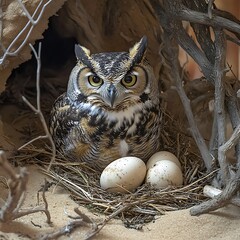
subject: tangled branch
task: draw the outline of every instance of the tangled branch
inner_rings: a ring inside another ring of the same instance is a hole
[[[210,157],[212,155],[217,161],[220,167],[221,184],[224,188],[219,195],[214,195],[212,199],[197,206],[193,207],[190,211],[192,215],[197,215],[218,209],[236,199],[236,194],[239,188],[240,160],[240,143],[238,134],[240,121],[239,114],[239,108],[236,90],[234,88],[234,84],[229,84],[225,75],[227,71],[226,60],[226,42],[229,40],[238,44],[240,37],[240,21],[227,12],[217,10],[213,0],[207,4],[204,0],[197,1],[195,0],[168,1],[164,0],[160,2],[156,0],[150,0],[151,5],[155,11],[164,30],[164,34],[167,39],[167,43],[171,42],[166,51],[167,58],[170,59],[174,70],[172,72],[174,83],[177,89],[185,110],[193,136],[201,153],[205,165],[208,171],[212,165]],[[192,112],[189,104],[186,104],[189,100],[182,89],[182,80],[179,76],[179,72],[178,63],[172,59],[177,59],[177,53],[178,49],[176,45],[181,46],[195,61],[198,64],[207,80],[214,85],[215,89],[214,101],[215,105],[214,110],[214,119],[210,147],[206,146],[200,133],[196,134],[196,125],[194,121]],[[231,164],[226,157],[226,151],[234,146],[237,160],[237,171],[230,174]],[[189,21],[197,39],[197,43],[192,39],[182,25],[182,20]],[[226,127],[226,116],[229,116],[234,132],[227,142],[225,133]],[[235,35],[236,39],[228,36],[227,31],[229,31]],[[212,40],[210,26],[213,30],[215,41]]]

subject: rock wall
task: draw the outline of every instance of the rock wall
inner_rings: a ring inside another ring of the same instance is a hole
[[[31,16],[35,13],[34,21],[40,16],[42,10],[44,10],[37,24],[32,27],[32,25],[23,10],[18,1],[14,0],[15,1],[0,1],[0,45],[0,63],[2,59],[4,61],[0,65],[0,93],[4,90],[6,80],[7,80],[13,69],[18,67],[22,63],[30,59],[31,57],[31,50],[28,43],[34,44],[35,41],[42,38],[42,34],[48,26],[49,18],[57,12],[62,6],[66,0],[59,0],[55,1],[43,0],[45,1],[37,0],[24,0],[22,1]],[[5,56],[6,51],[9,47],[9,52],[13,52],[22,45],[26,38],[27,38],[26,42],[16,56]],[[45,3],[49,4],[43,9]],[[27,37],[28,33],[30,35]]]

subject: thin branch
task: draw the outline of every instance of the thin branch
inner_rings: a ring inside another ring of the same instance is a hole
[[[173,13],[176,18],[174,19],[179,19],[187,21],[194,23],[204,24],[205,25],[214,27],[218,27],[226,29],[232,32],[234,32],[240,34],[240,25],[237,23],[226,18],[220,16],[214,15],[211,19],[208,14],[209,13],[204,13],[196,11],[194,11],[190,9],[185,7],[182,7],[177,11]]]
[[[46,234],[38,239],[43,240],[45,240],[56,239],[67,234],[69,234],[74,230],[82,226],[87,226],[92,225],[92,231],[95,231],[97,228],[97,224],[93,221],[87,216],[81,212],[78,208],[75,208],[74,211],[77,215],[78,216],[73,216],[75,217],[69,215],[67,216],[71,219],[74,219],[71,222],[54,232]]]
[[[52,0],[50,0],[42,6],[43,0],[41,0],[37,7],[36,8],[32,16],[21,31],[17,35],[13,40],[10,45],[6,48],[2,57],[0,57],[0,65],[2,65],[4,62],[7,56],[16,56],[26,44],[33,29],[39,22],[46,8],[52,2]],[[27,35],[24,37],[24,40],[21,42],[20,46],[17,47],[17,49],[11,52],[11,50],[15,43],[19,40],[20,37],[22,37],[22,36],[27,29],[30,27],[30,29],[28,31]],[[37,13],[39,12],[39,14],[36,20],[33,20],[36,17]],[[27,17],[29,13],[24,11]],[[40,7],[42,6],[42,8],[41,11],[39,12]],[[18,0],[19,2],[21,2],[21,0]],[[34,22],[34,24],[31,23]],[[31,27],[30,27],[31,24]]]
[[[226,151],[228,151],[230,149],[239,142],[240,134],[240,125],[238,125],[233,132],[231,136],[228,141],[226,141],[223,145],[219,147],[219,152],[224,155],[225,155]]]
[[[39,43],[38,54],[31,44],[29,44],[32,50],[37,61],[36,83],[37,99],[37,108],[32,105],[23,95],[22,97],[23,101],[31,108],[33,112],[35,112],[38,116],[40,120],[44,130],[45,134],[44,136],[39,136],[31,140],[19,148],[18,150],[20,150],[30,144],[37,140],[42,139],[48,139],[50,142],[52,151],[52,155],[50,163],[48,167],[48,172],[50,169],[52,164],[55,160],[56,154],[56,148],[54,142],[50,133],[48,129],[48,127],[42,112],[41,109],[41,104],[40,99],[41,95],[40,88],[40,81],[41,61],[41,43]]]
[[[18,218],[31,214],[38,212],[43,212],[46,214],[48,223],[51,223],[51,218],[50,214],[48,210],[48,205],[45,196],[45,192],[43,192],[43,196],[45,205],[45,207],[39,207],[31,209],[23,210],[25,209],[20,209],[23,203],[27,185],[28,181],[28,173],[26,169],[27,168],[20,168],[19,172],[17,174],[16,171],[9,163],[4,152],[0,150],[0,164],[1,166],[6,172],[9,176],[10,177],[9,182],[9,192],[8,197],[4,205],[0,210],[0,221],[4,223],[10,222]]]
[[[29,141],[20,147],[19,146],[18,150],[22,150],[23,149],[27,146],[38,140],[43,139],[48,139],[48,136],[44,135],[46,136],[38,136],[35,138]]]
[[[240,40],[230,36],[231,35],[227,34],[226,35],[227,40],[232,42],[240,46]]]
[[[23,96],[22,95],[22,100],[30,107],[33,112],[38,112],[37,108],[30,103],[31,102],[27,100],[29,99],[27,99]]]
[[[231,122],[233,130],[236,130],[238,127],[240,123],[239,108],[237,97],[233,95],[231,96],[226,96],[226,102],[227,108]],[[240,141],[237,141],[236,143],[235,150],[235,154],[237,159],[238,167],[239,169],[240,167]],[[236,95],[236,93],[234,94]]]
[[[166,32],[165,37],[166,37],[165,42],[169,43],[172,42],[172,44],[169,44],[165,47],[168,51],[168,61],[171,62],[172,69],[171,70],[172,78],[174,81],[175,86],[182,103],[184,107],[185,113],[187,117],[192,135],[199,149],[204,162],[208,172],[211,170],[212,161],[212,157],[209,153],[208,149],[204,140],[200,133],[195,121],[194,118],[191,107],[190,101],[186,95],[182,85],[182,79],[180,78],[178,64],[178,54],[177,49],[173,49],[174,44],[171,40],[168,34]]]
[[[213,5],[215,0],[209,0],[208,5],[208,15],[211,20],[213,17],[212,11]]]
[[[25,6],[22,2],[22,0],[18,0],[18,2],[23,10],[25,15],[27,16],[32,25],[36,25],[36,23],[33,19],[28,11]]]
[[[225,112],[225,87],[224,80],[225,72],[226,64],[225,66],[226,52],[226,41],[224,32],[222,30],[218,30],[214,29],[215,37],[215,46],[216,50],[215,57],[215,62],[213,70],[215,81],[215,109],[214,107],[215,115],[217,120],[218,140],[218,147],[222,146],[225,142],[226,136],[226,122],[225,117],[226,119]],[[226,161],[226,157],[223,157],[218,151],[218,160],[221,168],[223,180],[226,184],[226,182],[229,178],[229,172],[228,165]]]
[[[23,197],[26,191],[26,184],[28,180],[28,174],[26,168],[21,168],[19,174],[16,174],[15,170],[13,168],[9,163],[4,152],[0,150],[0,163],[1,167],[5,170],[10,177],[9,186],[9,191],[8,198],[4,205],[1,209],[0,214],[0,220],[3,222],[8,222],[14,219],[15,219],[15,215],[13,213],[21,206],[23,201]]]
[[[101,223],[97,224],[97,228],[93,229],[93,231],[87,234],[86,238],[85,239],[85,240],[89,240],[90,239],[100,232],[106,225],[108,222],[117,216],[121,213],[125,211],[131,207],[136,205],[137,204],[141,202],[141,200],[134,202],[126,204],[126,205],[120,207],[110,215],[104,220]]]
[[[217,118],[217,114],[215,110],[214,113],[212,126],[211,137],[209,145],[209,150],[210,154],[215,158],[213,159],[217,159],[218,155],[218,131]]]
[[[40,98],[41,95],[40,90],[40,79],[41,63],[41,43],[39,43],[38,52],[38,54],[32,45],[31,44],[29,45],[31,48],[37,61],[37,66],[36,79],[36,83],[37,99],[37,109],[39,113],[41,113],[41,109]],[[42,114],[39,115],[42,116]],[[45,121],[44,122],[45,124]]]

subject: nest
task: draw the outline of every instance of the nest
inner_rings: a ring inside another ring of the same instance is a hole
[[[170,187],[159,190],[153,189],[149,184],[145,183],[137,188],[135,192],[123,193],[110,193],[102,189],[99,182],[100,177],[100,173],[88,167],[85,163],[75,162],[70,162],[62,155],[58,154],[49,172],[46,168],[49,164],[49,160],[52,154],[51,150],[44,142],[39,145],[29,145],[15,155],[11,160],[16,164],[26,166],[26,164],[38,164],[42,172],[52,179],[54,184],[60,185],[69,190],[71,196],[78,204],[87,208],[91,211],[108,215],[114,214],[116,218],[120,218],[126,227],[140,229],[142,225],[153,220],[158,216],[163,214],[167,211],[171,211],[188,208],[200,203],[206,199],[202,190],[205,185],[210,182],[214,175],[215,171],[207,174],[201,157],[198,153],[197,148],[193,148],[194,144],[192,138],[181,132],[179,123],[170,118],[165,112],[163,128],[160,140],[164,150],[174,153],[180,161],[182,167],[184,182],[183,186],[179,187]]]

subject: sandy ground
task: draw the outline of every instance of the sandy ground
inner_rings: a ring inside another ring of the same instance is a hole
[[[166,215],[160,216],[155,222],[145,225],[141,231],[125,228],[121,221],[113,220],[106,225],[102,230],[94,239],[121,239],[125,240],[130,239],[164,239],[168,240],[181,239],[228,239],[234,240],[240,239],[240,232],[239,228],[240,222],[240,209],[230,206],[212,213],[196,217],[189,216],[189,209],[166,213]],[[46,216],[42,213],[36,213],[19,219],[9,224],[0,224],[0,239],[38,239],[45,234],[53,231],[66,225],[70,221],[66,214],[74,215],[73,210],[77,205],[69,196],[67,192],[59,186],[50,188],[46,195],[53,223],[50,227],[46,222]],[[28,168],[30,174],[26,198],[23,207],[27,208],[36,206],[37,202],[37,192],[41,187],[44,182],[45,175],[41,173],[35,165]],[[80,227],[70,234],[59,239],[83,239],[89,229],[85,227]],[[104,215],[99,215],[93,214],[87,211],[83,206],[79,206],[80,210],[97,221],[104,219]],[[7,188],[0,182],[0,189],[1,205],[7,194]],[[0,172],[1,177],[5,174]]]

